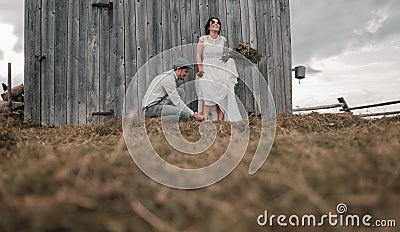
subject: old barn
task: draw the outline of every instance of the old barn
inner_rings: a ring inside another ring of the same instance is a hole
[[[121,0],[117,1],[93,0],[25,0],[25,120],[46,125],[84,125],[90,123],[95,115],[113,115],[121,118],[125,93],[128,85],[139,68],[156,55],[173,47],[196,42],[203,32],[203,26],[211,15],[221,18],[223,34],[231,47],[241,41],[250,42],[264,57],[257,66],[267,81],[275,101],[277,114],[287,113],[292,111],[291,44],[289,0],[145,0]],[[253,96],[247,92],[251,89],[261,96],[265,90],[261,89],[256,90],[258,84],[249,78],[239,82],[236,88],[236,92],[248,111],[253,113],[256,109]],[[188,94],[195,94],[195,89],[187,89]],[[193,72],[188,80],[195,78]]]

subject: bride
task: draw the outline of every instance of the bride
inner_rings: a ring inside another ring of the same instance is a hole
[[[240,113],[235,97],[234,88],[237,83],[238,74],[233,59],[229,59],[225,63],[221,58],[227,54],[227,41],[225,37],[220,35],[221,29],[221,23],[219,19],[212,16],[207,22],[205,26],[205,35],[200,37],[197,46],[197,52],[196,59],[198,66],[198,79],[197,92],[199,99],[199,107],[204,117],[209,120],[239,121],[243,119]]]

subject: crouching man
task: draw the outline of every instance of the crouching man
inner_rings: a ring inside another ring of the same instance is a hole
[[[190,69],[192,69],[191,65],[185,58],[177,58],[173,65],[173,69],[158,75],[152,81],[144,96],[142,104],[143,108],[142,108],[145,112],[145,117],[149,118],[162,116],[165,121],[187,121],[193,119],[193,118],[199,121],[203,121],[206,118],[202,115],[192,111],[183,101],[185,94],[183,88],[177,88],[178,79],[183,80],[188,74]]]

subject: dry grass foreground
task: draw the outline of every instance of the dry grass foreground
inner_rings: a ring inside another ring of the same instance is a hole
[[[399,224],[400,208],[400,117],[369,120],[349,115],[326,115],[314,114],[299,116],[286,116],[278,118],[276,138],[268,159],[259,172],[252,176],[246,174],[252,157],[250,150],[238,167],[224,180],[210,187],[191,191],[171,189],[158,184],[147,177],[135,166],[125,146],[120,121],[112,120],[103,125],[78,127],[42,127],[24,124],[15,116],[1,114],[0,119],[0,231],[399,231],[394,228],[336,227],[326,226],[322,228],[302,227],[281,228],[277,226],[271,227],[259,227],[256,222],[257,216],[266,209],[270,214],[299,215],[336,213],[336,205],[341,202],[346,203],[351,214],[370,214],[376,219],[396,219]],[[198,136],[197,123],[181,124],[182,133],[189,138]],[[151,136],[163,144],[158,121],[150,121],[147,125]],[[180,157],[166,153],[165,158],[184,166],[197,162],[191,158]],[[258,120],[253,118],[251,122],[252,130],[252,140],[256,140]],[[227,124],[219,123],[220,137],[227,136]],[[211,154],[201,159],[216,160]]]

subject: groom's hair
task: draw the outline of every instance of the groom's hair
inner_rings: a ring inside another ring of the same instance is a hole
[[[213,18],[214,19],[218,20],[218,24],[221,26],[221,23],[220,19],[216,17],[212,17],[210,18],[209,18],[205,26],[204,27],[204,31],[205,35],[209,35],[210,33],[209,27],[211,22],[212,22]],[[221,28],[220,26],[220,31],[219,29],[218,33],[220,36]]]

